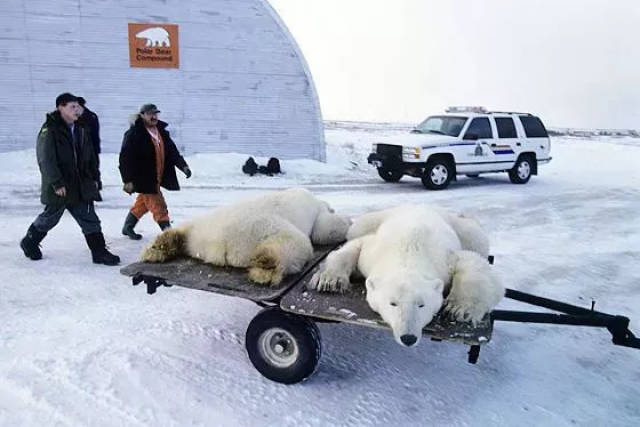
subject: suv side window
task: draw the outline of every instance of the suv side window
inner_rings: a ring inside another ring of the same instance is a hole
[[[500,118],[495,118],[498,134],[498,138],[517,138],[517,135],[515,125],[513,119],[508,117],[502,117]]]
[[[541,121],[538,117],[532,116],[519,116],[525,131],[526,136],[530,138],[539,137],[548,137],[546,129]]]
[[[491,126],[488,117],[475,117],[471,122],[465,134],[464,139],[469,139],[466,137],[470,134],[476,134],[478,137],[478,139],[489,139],[493,138]]]

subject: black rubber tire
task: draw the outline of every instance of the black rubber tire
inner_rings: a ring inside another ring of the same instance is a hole
[[[521,156],[516,162],[516,163],[512,169],[508,171],[509,178],[512,183],[517,184],[526,184],[530,180],[532,173],[533,168],[531,156]],[[528,174],[523,174],[523,171],[528,171]]]
[[[304,317],[282,311],[279,307],[267,307],[259,312],[252,320],[247,329],[245,337],[245,345],[249,358],[256,369],[265,377],[273,381],[285,384],[292,384],[300,382],[311,376],[317,368],[322,352],[320,332],[314,322]],[[262,349],[263,342],[269,334],[279,333],[276,330],[284,330],[295,345],[297,351],[297,355],[292,363],[286,366],[278,366],[270,361]]]
[[[429,160],[425,166],[424,173],[421,179],[423,184],[427,189],[434,190],[442,190],[448,187],[449,184],[453,178],[453,168],[449,161],[445,159],[436,159],[434,160]],[[442,171],[444,170],[447,175],[445,181],[438,183],[434,182],[431,175],[436,171]]]
[[[399,182],[403,175],[403,171],[396,171],[390,170],[383,168],[377,168],[378,173],[381,178],[387,182]]]

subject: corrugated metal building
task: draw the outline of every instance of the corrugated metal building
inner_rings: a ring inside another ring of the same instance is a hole
[[[1,0],[0,5],[0,151],[34,147],[37,132],[47,112],[55,109],[55,98],[59,93],[67,91],[86,98],[88,107],[100,116],[103,151],[118,152],[129,115],[136,112],[141,104],[151,102],[158,106],[178,146],[185,152],[238,152],[261,156],[325,159],[324,133],[317,95],[308,67],[296,43],[276,13],[266,0]],[[165,23],[177,25],[179,34],[179,68],[134,68],[130,66],[128,28],[129,23]]]

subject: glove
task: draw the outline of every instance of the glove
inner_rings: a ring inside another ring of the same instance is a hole
[[[128,182],[123,185],[123,191],[124,191],[129,194],[132,194],[134,189],[133,184],[132,182]]]
[[[191,177],[192,173],[189,167],[187,166],[185,166],[182,170],[185,175],[187,179]]]
[[[66,197],[66,187],[63,186],[56,189],[55,190],[55,194],[60,197]]]

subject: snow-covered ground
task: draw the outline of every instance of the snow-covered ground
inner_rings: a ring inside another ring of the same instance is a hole
[[[248,301],[175,287],[161,289],[152,298],[119,273],[119,267],[93,266],[81,232],[68,214],[43,242],[44,259],[34,263],[23,256],[17,243],[39,211],[39,176],[33,151],[0,153],[0,426],[80,425],[119,426],[247,425],[310,426],[340,425],[551,426],[579,425],[640,426],[640,351],[611,345],[608,332],[591,328],[497,323],[492,341],[483,347],[477,366],[466,363],[467,347],[457,343],[422,341],[418,348],[402,349],[388,331],[343,325],[320,325],[325,350],[316,375],[302,384],[287,387],[264,379],[252,366],[244,352],[244,328],[260,308]],[[195,174],[178,193],[166,193],[173,222],[178,223],[210,208],[265,191],[297,185],[305,186],[343,212],[353,215],[402,203],[437,203],[477,215],[491,234],[497,268],[509,287],[585,306],[595,299],[598,310],[631,317],[631,330],[640,331],[640,144],[633,138],[554,138],[552,148],[553,161],[525,186],[510,185],[506,174],[485,175],[478,179],[461,178],[443,192],[426,192],[418,179],[405,178],[398,184],[385,184],[365,162],[369,144],[392,139],[401,129],[392,126],[373,129],[349,125],[328,128],[328,163],[283,160],[284,177],[244,176],[239,170],[247,155],[195,155],[187,158]],[[98,210],[110,248],[121,257],[124,265],[132,262],[159,230],[148,216],[136,228],[145,238],[135,243],[119,233],[132,198],[121,191],[116,154],[102,156],[105,190]],[[501,308],[528,308],[505,300]]]

